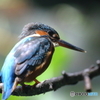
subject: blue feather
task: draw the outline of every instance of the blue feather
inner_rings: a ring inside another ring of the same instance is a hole
[[[6,58],[3,66],[1,71],[2,81],[4,85],[3,94],[2,98],[4,99],[2,100],[5,100],[10,96],[13,91],[12,90],[13,84],[16,77],[16,76],[20,75],[24,73],[25,74],[27,74],[27,70],[33,70],[43,62],[45,58],[46,54],[49,50],[51,46],[51,42],[47,39],[42,37],[43,38],[39,37],[27,37],[18,42],[10,52]]]
[[[5,100],[10,96],[12,87],[13,85],[14,80],[15,76],[14,71],[15,66],[14,68],[15,64],[13,56],[12,58],[11,55],[8,55],[5,61],[1,71],[2,77],[2,81],[4,86],[3,93],[3,97],[2,95],[3,100]]]

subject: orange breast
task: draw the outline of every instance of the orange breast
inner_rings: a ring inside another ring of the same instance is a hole
[[[45,59],[43,63],[39,66],[36,67],[33,71],[29,71],[26,75],[24,81],[25,82],[29,82],[33,81],[36,77],[43,73],[48,67],[51,61],[54,50],[54,48],[52,48],[47,54]]]

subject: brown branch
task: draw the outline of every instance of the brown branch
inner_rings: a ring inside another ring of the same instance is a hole
[[[100,62],[98,59],[97,64],[97,66],[92,66],[88,68],[83,70],[83,71],[72,73],[67,73],[64,71],[62,72],[62,76],[57,77],[46,80],[40,83],[33,87],[28,85],[25,85],[25,87],[19,86],[17,86],[17,87],[13,93],[12,94],[12,95],[21,96],[28,96],[39,95],[39,94],[48,92],[54,90],[54,91],[62,87],[62,86],[69,85],[74,85],[78,83],[80,81],[84,80],[85,82],[85,87],[86,91],[90,92],[91,90],[92,92],[91,83],[91,79],[99,75],[100,75]],[[1,88],[0,90],[0,94],[2,92]]]

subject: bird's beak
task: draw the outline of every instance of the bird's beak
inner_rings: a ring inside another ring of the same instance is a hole
[[[64,47],[74,50],[82,52],[85,52],[86,54],[86,51],[82,49],[71,44],[63,40],[58,40],[58,44],[63,47]]]

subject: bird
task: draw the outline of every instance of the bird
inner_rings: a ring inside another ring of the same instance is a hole
[[[8,98],[16,88],[18,85],[19,84],[23,86],[25,82],[30,82],[34,81],[36,86],[39,82],[36,78],[44,72],[48,67],[52,59],[53,53],[54,55],[55,47],[56,47],[60,46],[74,50],[82,52],[86,52],[86,51],[67,42],[61,39],[57,31],[53,28],[45,24],[43,24],[39,22],[32,22],[27,24],[26,24],[22,30],[21,34],[20,34],[18,43],[15,44],[15,45],[9,53],[6,58],[2,67],[1,71],[1,75],[2,83],[1,82],[2,90],[2,100],[7,100]]]

